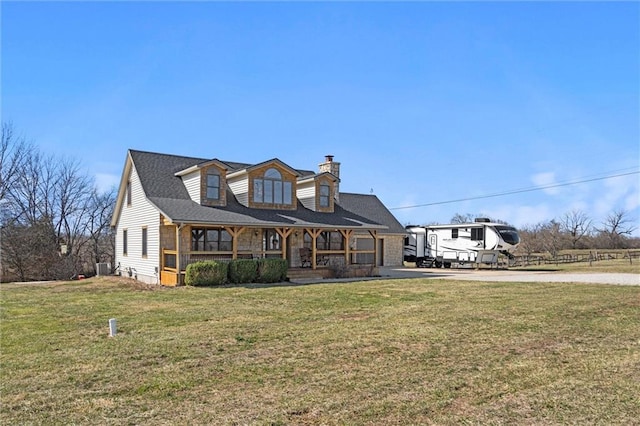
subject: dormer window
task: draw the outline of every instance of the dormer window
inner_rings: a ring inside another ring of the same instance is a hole
[[[206,181],[206,198],[210,200],[220,200],[220,176],[217,171],[214,169],[207,172]]]
[[[330,185],[326,182],[324,182],[319,185],[319,206],[327,208],[330,207]]]
[[[253,202],[256,203],[266,204],[285,205],[289,206],[292,205],[292,182],[283,180],[280,172],[274,168],[268,168],[265,172],[262,178],[255,178],[253,181]]]

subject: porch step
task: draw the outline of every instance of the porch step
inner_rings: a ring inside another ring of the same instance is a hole
[[[290,280],[297,280],[304,279],[302,280],[311,279],[316,279],[320,280],[325,278],[323,271],[310,269],[306,268],[296,268],[294,269],[289,269],[287,273],[287,278]]]

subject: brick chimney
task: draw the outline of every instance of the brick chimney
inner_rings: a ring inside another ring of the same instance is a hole
[[[334,155],[326,155],[323,163],[319,164],[319,172],[321,173],[328,172],[332,174],[339,179],[340,177],[340,163],[333,161]],[[336,182],[335,187],[335,197],[336,201],[339,201],[339,182]]]

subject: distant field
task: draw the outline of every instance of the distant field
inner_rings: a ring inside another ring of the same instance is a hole
[[[120,279],[105,278],[44,285],[0,285],[0,318],[0,418],[2,424],[356,424],[635,424],[640,416],[640,287],[598,285],[490,283],[416,279],[255,288],[151,288]],[[118,319],[119,335],[108,338],[108,318]]]
[[[617,273],[636,273],[640,274],[640,259],[636,258],[630,261],[627,259],[603,260],[590,262],[562,263],[555,264],[553,263],[537,265],[532,265],[521,267],[509,268],[516,270],[550,270],[570,272]]]

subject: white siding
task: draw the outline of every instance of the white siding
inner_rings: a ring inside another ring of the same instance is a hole
[[[248,207],[249,206],[248,189],[248,175],[244,175],[240,177],[235,179],[228,179],[227,183],[229,188],[239,202],[244,205]]]
[[[296,196],[305,207],[309,209],[314,211],[316,210],[315,181],[311,181],[303,184],[298,184],[297,187]]]
[[[159,283],[159,274],[155,270],[160,267],[159,239],[160,215],[156,208],[147,200],[134,166],[130,175],[131,188],[131,205],[127,206],[126,199],[122,205],[116,229],[115,264],[121,268],[119,270],[124,277],[129,276],[128,271],[132,267],[132,278],[136,275],[138,280],[152,284]],[[142,227],[147,227],[147,257],[142,257]],[[123,229],[127,229],[127,255],[123,254]]]
[[[201,203],[201,185],[200,170],[198,170],[181,177],[184,184],[188,192],[191,199],[195,202],[199,204]]]

